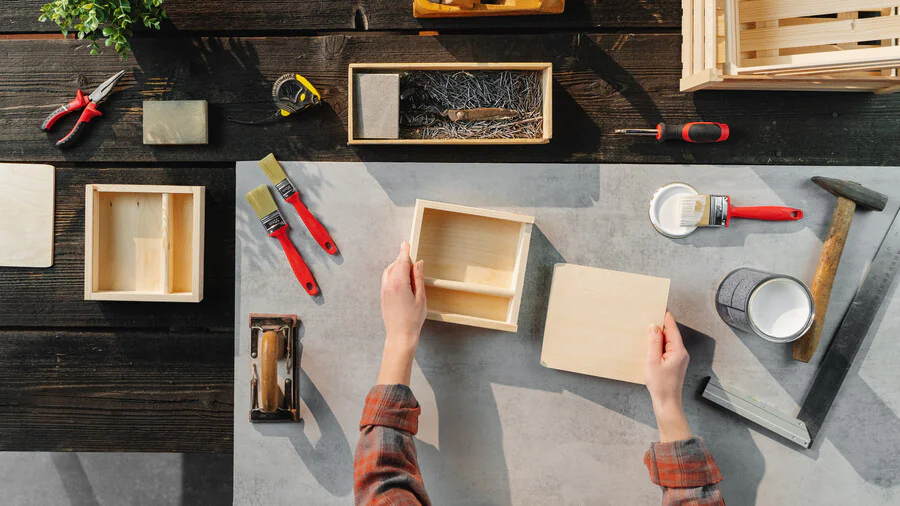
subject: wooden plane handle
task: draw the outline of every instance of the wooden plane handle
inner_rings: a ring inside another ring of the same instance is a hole
[[[839,196],[828,233],[825,240],[811,289],[815,303],[815,315],[813,324],[807,332],[799,339],[793,343],[792,355],[795,360],[809,362],[816,350],[820,339],[830,299],[833,284],[856,208],[856,203],[852,200]]]
[[[260,340],[260,387],[261,411],[267,413],[275,412],[279,405],[279,392],[277,368],[278,350],[278,334],[273,331],[265,331]]]

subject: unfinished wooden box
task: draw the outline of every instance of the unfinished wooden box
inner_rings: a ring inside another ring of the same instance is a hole
[[[417,200],[412,228],[410,253],[413,261],[423,260],[428,308],[427,315],[428,319],[512,332],[516,332],[534,217],[421,200]]]
[[[552,63],[491,63],[354,63],[349,65],[348,92],[348,144],[425,144],[440,145],[463,144],[467,145],[488,144],[547,144],[552,136]],[[355,122],[357,115],[354,109],[355,95],[354,87],[355,75],[363,73],[400,73],[423,70],[446,71],[458,71],[474,70],[489,71],[507,70],[538,71],[542,73],[541,85],[543,90],[542,113],[543,121],[541,138],[477,139],[361,139]]]
[[[683,43],[682,52],[683,74],[680,85],[682,92],[709,89],[844,91],[864,91],[888,93],[900,90],[900,78],[896,69],[900,66],[900,18],[896,1],[848,0],[683,0]]]
[[[203,297],[203,268],[205,187],[196,186],[116,185],[92,184],[86,186],[85,243],[85,300],[168,302],[200,302]]]

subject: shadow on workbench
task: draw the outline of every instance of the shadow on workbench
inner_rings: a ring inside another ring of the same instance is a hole
[[[530,451],[516,444],[516,439],[533,432],[535,420],[547,420],[546,416],[527,416],[520,413],[547,413],[556,409],[553,403],[522,406],[498,405],[496,388],[501,387],[557,393],[567,392],[651,428],[657,426],[649,397],[644,386],[547,369],[539,365],[553,265],[566,261],[539,228],[534,227],[518,333],[495,332],[489,335],[460,332],[456,326],[433,322],[426,323],[416,360],[434,393],[439,419],[436,446],[417,439],[417,447],[428,486],[435,497],[455,497],[461,504],[480,503],[502,505],[512,505],[509,460],[529,469],[520,471],[532,476],[549,476],[546,483],[540,484],[541,494],[553,494],[557,484],[548,469],[570,458],[563,454],[522,459]],[[728,415],[698,398],[705,377],[711,375],[715,341],[710,337],[682,326],[686,346],[692,356],[685,389],[698,395],[688,395],[684,406],[692,427],[705,438],[726,478],[720,485],[729,504],[754,505],[766,463],[746,424],[726,419]],[[642,449],[626,455],[610,452],[618,443],[609,439],[609,431],[581,418],[578,413],[568,413],[563,410],[554,422],[568,427],[580,425],[581,439],[570,443],[605,449],[608,453],[596,455],[597,460],[612,462],[623,459],[638,463],[643,456]],[[595,498],[612,503],[635,499],[624,481],[621,487],[603,491],[603,497]],[[516,457],[507,460],[505,445],[516,445]],[[629,482],[643,483],[644,476],[629,476]],[[472,349],[479,349],[477,362],[472,360]],[[515,434],[504,437],[504,426]],[[647,448],[654,437],[648,430]],[[510,416],[501,420],[501,411]]]
[[[232,504],[233,455],[229,454],[117,453],[75,453],[5,452],[0,455],[0,470],[4,479],[0,489],[4,504],[10,506],[38,504],[69,504],[73,506],[97,506],[111,504],[164,504],[190,506]]]

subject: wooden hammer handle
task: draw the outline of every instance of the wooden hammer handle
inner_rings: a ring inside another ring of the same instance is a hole
[[[793,359],[808,363],[815,352],[820,339],[830,299],[833,284],[856,208],[856,203],[852,200],[839,196],[828,233],[825,240],[811,289],[815,303],[815,317],[812,326],[801,338],[793,343]]]
[[[260,340],[260,397],[261,401],[260,406],[262,412],[269,413],[275,412],[279,406],[279,393],[277,367],[278,353],[278,334],[273,331],[265,331]]]

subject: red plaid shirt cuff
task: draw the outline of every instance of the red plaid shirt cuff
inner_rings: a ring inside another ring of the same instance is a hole
[[[660,486],[670,488],[682,488],[703,487],[720,482],[723,478],[719,469],[707,447],[700,437],[693,437],[689,439],[665,443],[653,443],[644,458],[644,462],[648,469],[651,481]]]
[[[421,409],[411,390],[407,385],[377,385],[372,388],[367,396],[364,409],[360,423],[360,431],[367,426],[382,426],[405,431],[415,435],[418,429],[418,420]]]

